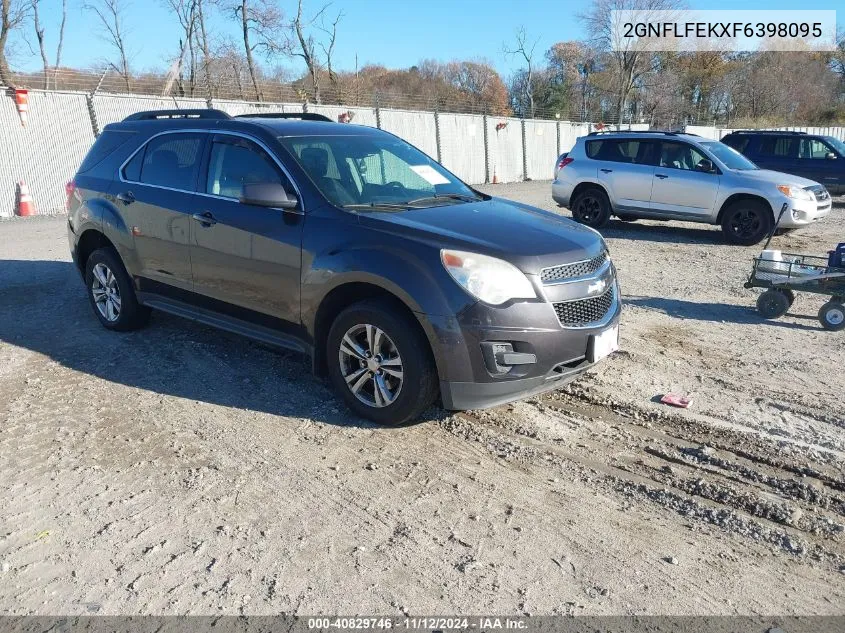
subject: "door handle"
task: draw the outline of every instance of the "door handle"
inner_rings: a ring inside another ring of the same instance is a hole
[[[599,170],[604,173],[610,173],[614,170],[611,169],[603,168]]]
[[[117,194],[116,198],[118,200],[126,205],[133,203],[135,201],[135,197],[132,191],[128,191],[121,193]]]
[[[196,213],[191,216],[193,219],[201,223],[203,226],[208,227],[218,223],[211,213],[212,212],[205,212],[201,213]]]
[[[655,174],[655,177],[660,179],[664,179],[668,178],[668,175],[662,174]]]

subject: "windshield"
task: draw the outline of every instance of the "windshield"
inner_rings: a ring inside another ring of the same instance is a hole
[[[725,144],[720,142],[713,141],[711,142],[700,142],[699,144],[727,167],[734,170],[754,170],[759,169],[755,164],[746,158],[739,152]]]
[[[280,137],[280,141],[291,153],[324,196],[336,206],[351,209],[365,209],[369,207],[392,210],[454,204],[483,198],[461,182],[443,167],[420,151],[400,139],[385,135],[355,135]]]
[[[831,136],[823,137],[825,141],[836,149],[841,156],[845,157],[845,142]]]

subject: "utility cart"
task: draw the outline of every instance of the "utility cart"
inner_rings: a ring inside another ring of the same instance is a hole
[[[766,288],[757,301],[757,309],[764,318],[775,319],[783,316],[794,302],[796,291],[825,295],[831,299],[820,308],[818,315],[819,321],[826,330],[845,330],[845,243],[840,245],[826,257],[800,254],[781,253],[766,250],[787,207],[785,203],[760,256],[753,259],[753,268],[744,288]]]

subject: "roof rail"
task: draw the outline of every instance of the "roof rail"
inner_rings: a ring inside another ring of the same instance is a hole
[[[587,136],[593,136],[607,134],[660,134],[670,136],[684,135],[687,136],[700,136],[696,134],[688,132],[681,132],[657,130],[643,130],[639,131],[633,130],[622,130],[618,131],[602,130],[598,131],[589,132]]]
[[[162,120],[183,119],[227,119],[232,118],[228,114],[220,110],[203,108],[205,109],[186,109],[154,110],[138,112],[127,117],[122,121]]]
[[[806,135],[808,132],[800,131],[774,130],[737,130],[729,134],[766,134],[789,135]]]
[[[302,112],[304,113],[260,113],[236,115],[236,118],[267,118],[290,119],[309,121],[334,122],[330,118],[324,115],[316,113]]]

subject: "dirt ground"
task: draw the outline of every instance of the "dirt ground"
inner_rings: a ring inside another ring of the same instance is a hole
[[[351,415],[323,384],[309,375],[306,359],[159,313],[144,331],[121,335],[104,331],[94,318],[68,254],[64,217],[0,222],[0,614],[224,614],[317,613],[442,614],[845,614],[845,334],[822,331],[815,317],[822,298],[801,294],[788,316],[764,323],[753,309],[756,293],[741,288],[755,249],[724,246],[715,226],[612,222],[605,231],[626,297],[620,352],[565,390],[493,410],[450,414],[434,408],[425,422],[399,429],[381,429]],[[780,249],[819,254],[845,238],[845,208],[840,204],[828,221],[775,241]],[[553,209],[547,181],[488,187],[496,194]],[[690,410],[674,410],[654,402],[664,392],[692,394]]]

